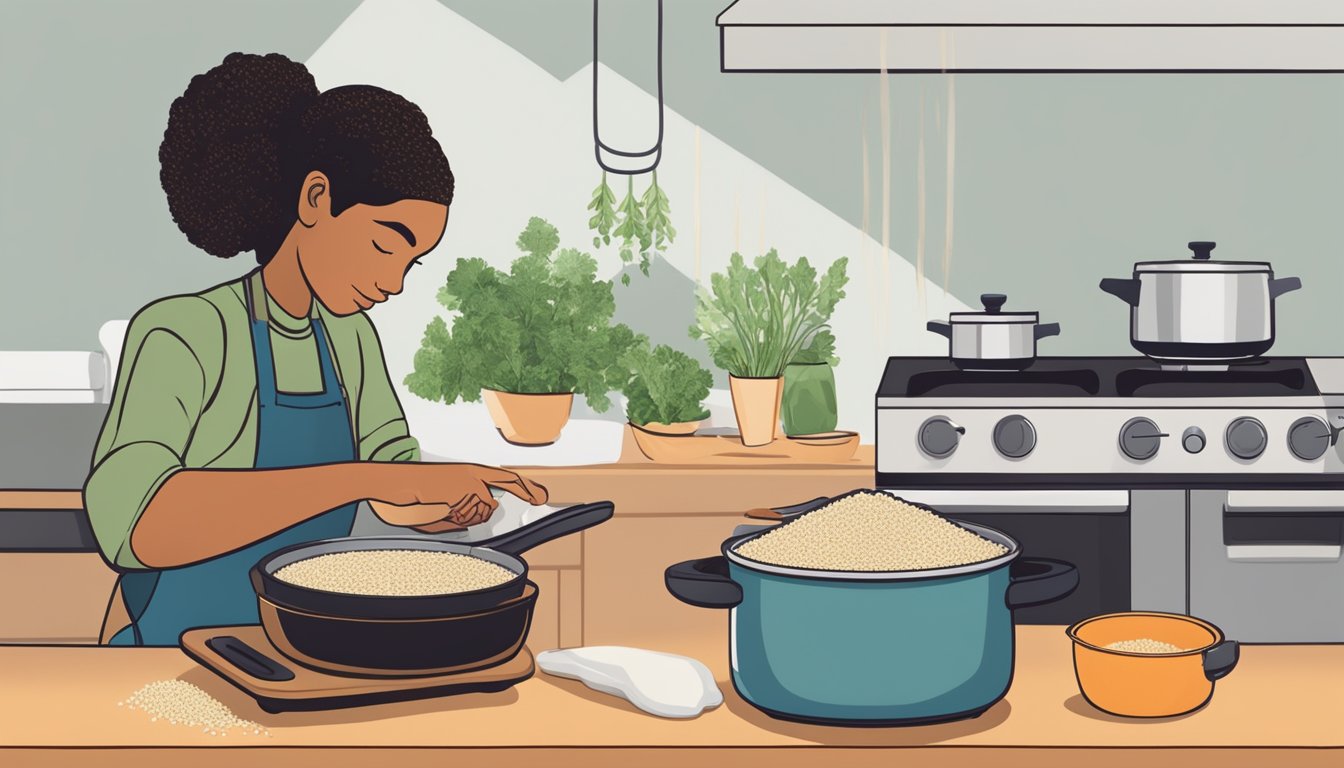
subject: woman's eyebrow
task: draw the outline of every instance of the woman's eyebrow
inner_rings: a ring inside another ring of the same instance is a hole
[[[375,220],[375,223],[385,226],[401,234],[413,248],[416,244],[416,238],[410,229],[405,225],[396,221],[389,221]]]

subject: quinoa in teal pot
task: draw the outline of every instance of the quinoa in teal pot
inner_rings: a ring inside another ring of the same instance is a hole
[[[1074,566],[1060,561],[1021,558],[1018,542],[999,531],[981,526],[958,524],[1005,549],[1001,556],[967,565],[911,571],[828,571],[755,562],[736,550],[766,531],[755,531],[723,541],[720,556],[678,563],[667,570],[666,585],[675,598],[696,606],[728,609],[732,681],[738,693],[747,701],[775,718],[832,725],[883,726],[923,724],[978,716],[998,702],[1010,688],[1014,663],[1013,609],[1062,599],[1078,585]]]

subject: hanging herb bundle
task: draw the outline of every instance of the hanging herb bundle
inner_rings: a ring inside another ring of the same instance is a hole
[[[609,245],[611,241],[611,232],[616,223],[616,199],[613,191],[607,181],[607,174],[604,170],[600,185],[594,190],[592,199],[587,208],[595,213],[589,220],[589,227],[596,233],[593,239],[593,248],[598,248],[605,244]]]
[[[657,171],[652,172],[650,185],[641,199],[647,229],[651,237],[654,250],[660,254],[664,252],[667,246],[673,242],[676,232],[670,222],[670,204],[666,195],[658,184]]]
[[[676,231],[670,220],[670,203],[666,194],[658,184],[656,171],[652,172],[650,185],[640,197],[635,196],[632,175],[627,178],[627,189],[619,204],[604,171],[601,182],[594,191],[587,209],[594,212],[589,221],[589,227],[594,233],[593,242],[595,247],[611,243],[613,238],[617,239],[620,257],[624,264],[633,264],[638,253],[640,273],[648,277],[651,261],[651,253],[663,254],[676,237]],[[623,285],[630,285],[630,277],[626,273],[621,279]]]
[[[628,177],[627,191],[618,208],[620,219],[613,232],[620,240],[619,251],[622,262],[626,264],[633,263],[636,247],[636,243],[640,243],[641,271],[647,275],[647,247],[642,245],[648,238],[648,231],[644,215],[634,194],[633,183],[633,176]],[[623,285],[629,285],[629,275],[625,274],[621,276]]]

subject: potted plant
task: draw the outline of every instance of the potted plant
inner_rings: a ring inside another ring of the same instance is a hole
[[[749,266],[740,254],[733,253],[727,272],[712,274],[709,290],[701,290],[697,300],[696,323],[691,329],[691,336],[705,340],[715,363],[728,372],[735,415],[744,446],[767,445],[775,439],[782,398],[782,376],[787,365],[824,330],[838,301],[845,296],[847,258],[838,259],[820,276],[804,257],[788,266],[773,249]]]
[[[459,313],[450,325],[438,315],[429,322],[406,384],[419,397],[448,403],[484,399],[503,439],[516,445],[539,446],[555,442],[568,419],[575,393],[583,395],[594,410],[603,413],[610,405],[608,393],[624,384],[629,373],[618,362],[637,339],[627,326],[611,322],[615,306],[611,282],[597,280],[597,262],[588,254],[570,248],[560,249],[558,230],[544,220],[532,217],[516,241],[523,255],[514,260],[507,274],[476,257],[459,260],[437,297],[446,310]]]
[[[637,430],[658,435],[692,435],[710,413],[702,406],[713,384],[712,374],[688,355],[663,344],[650,349],[647,344],[636,344],[622,359],[622,366],[630,371],[630,378],[622,389],[627,398],[626,411],[629,422]]]
[[[837,400],[833,368],[839,361],[834,354],[835,338],[829,330],[817,332],[807,347],[799,351],[784,371],[781,414],[784,433],[791,437],[831,433],[836,429],[838,418]]]

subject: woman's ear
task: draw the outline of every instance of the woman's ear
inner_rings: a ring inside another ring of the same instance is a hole
[[[314,171],[308,174],[303,183],[298,204],[298,220],[306,227],[312,228],[321,220],[331,216],[330,191],[328,178],[320,172]]]

